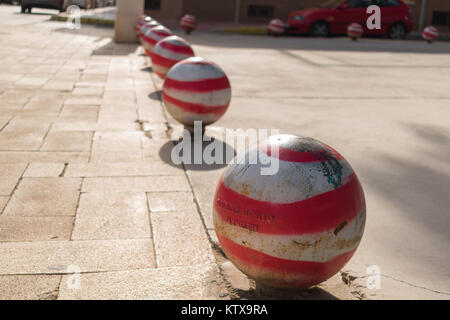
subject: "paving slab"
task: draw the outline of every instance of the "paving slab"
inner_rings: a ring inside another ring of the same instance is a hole
[[[28,164],[23,163],[19,164],[14,164],[10,163],[8,164],[2,164],[0,167],[0,178],[1,176],[0,185],[0,196],[8,196],[12,193],[18,182],[20,178],[24,172]]]
[[[0,242],[15,242],[38,241],[47,241],[54,240],[58,241],[65,240],[70,240],[73,226],[73,217],[13,217],[6,215],[2,215],[0,218]]]
[[[0,295],[0,300],[55,300],[58,295],[58,291],[61,279],[61,275],[10,275],[4,276],[4,275],[0,277]]]
[[[172,299],[179,300],[190,299],[194,300],[211,299],[216,299],[220,297],[222,281],[219,275],[219,271],[216,264],[210,265],[203,265],[180,267],[149,269],[129,271],[86,274],[81,275],[79,290],[70,290],[66,284],[66,280],[67,276],[63,276],[59,293],[58,299],[114,299],[165,300]]]
[[[48,151],[71,152],[89,152],[91,147],[92,142],[93,132],[85,131],[59,131],[53,132],[51,131],[47,136],[43,145],[41,148],[42,151]]]
[[[151,212],[160,212],[175,211],[190,210],[194,211],[197,209],[194,200],[194,195],[190,192],[154,192],[150,193],[147,193],[148,202]]]
[[[207,236],[198,212],[195,210],[181,210],[169,212],[152,212],[150,216],[151,218],[157,263],[158,267],[183,266],[202,264],[209,264],[215,261],[211,246]]]
[[[24,177],[31,178],[54,177],[58,177],[62,174],[65,167],[65,163],[30,163],[27,168],[23,176]]]
[[[9,216],[32,217],[59,216],[74,216],[76,212],[80,192],[81,178],[23,178],[20,182],[15,192],[4,211],[3,215]]]
[[[72,237],[73,240],[89,240],[126,239],[137,239],[150,238],[152,237],[149,221],[149,213],[145,193],[83,193],[81,196],[73,232]]]
[[[142,162],[112,163],[100,163],[96,162],[84,163],[73,163],[69,164],[65,173],[65,177],[121,177],[155,176],[176,175],[185,176],[184,172],[181,168],[168,165],[160,161],[158,162]]]
[[[26,242],[0,242],[0,255],[3,257],[0,262],[0,275],[17,274],[43,274],[66,273],[73,273],[71,266],[78,267],[81,272],[117,271],[150,268],[155,268],[155,263],[153,245],[151,239],[145,239],[141,240],[112,240],[66,241]]]
[[[98,192],[102,193],[109,192],[165,192],[172,191],[170,192],[183,191],[190,191],[190,187],[185,176],[151,176],[149,177],[93,177],[84,178],[82,189],[82,192]]]
[[[45,162],[55,163],[56,162],[87,162],[90,156],[89,152],[43,152],[45,151],[38,152],[16,151],[0,151],[0,164],[9,163],[16,163]]]

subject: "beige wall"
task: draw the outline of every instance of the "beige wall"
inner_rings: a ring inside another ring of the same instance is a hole
[[[158,18],[171,19],[178,19],[180,16],[181,18],[183,5],[184,0],[161,0],[161,9],[159,10],[146,10],[145,12],[152,17]]]
[[[432,24],[433,11],[446,11],[450,12],[450,0],[427,0],[427,5],[426,5],[424,25],[428,26]],[[415,0],[412,6],[412,10],[413,18],[415,26],[415,30],[418,30],[420,21],[420,16],[422,4],[422,0]],[[437,26],[439,30],[446,33],[450,32],[450,27]]]

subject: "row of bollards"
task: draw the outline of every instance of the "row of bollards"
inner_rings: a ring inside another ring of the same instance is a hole
[[[225,170],[218,183],[214,198],[213,215],[215,230],[222,249],[233,264],[257,283],[259,287],[280,288],[305,288],[321,283],[335,274],[349,261],[359,244],[363,234],[366,215],[364,193],[356,175],[350,165],[336,150],[314,139],[290,135],[277,135],[251,146],[246,152],[238,154],[233,162]],[[193,130],[195,121],[201,121],[203,127],[217,121],[228,109],[231,99],[231,87],[228,77],[220,67],[211,61],[195,56],[191,45],[151,18],[145,17],[136,28],[139,37],[147,55],[151,58],[153,71],[163,80],[162,97],[166,110],[189,131]],[[194,16],[190,15],[181,19],[181,25],[189,35],[197,24]],[[271,33],[280,35],[283,25],[279,21],[270,25]],[[269,163],[276,163],[277,170],[266,175],[263,169]],[[257,159],[254,163],[248,159]]]
[[[267,26],[267,30],[270,35],[277,37],[285,33],[286,29],[285,25],[282,20],[278,19],[272,19]],[[364,30],[361,24],[357,23],[350,23],[347,28],[347,36],[354,41],[356,41],[364,35]],[[424,29],[422,35],[423,39],[427,40],[427,43],[431,43],[438,38],[439,34],[438,29],[433,26],[429,26]]]

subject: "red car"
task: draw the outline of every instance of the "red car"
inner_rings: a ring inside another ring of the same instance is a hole
[[[315,36],[325,37],[331,35],[341,35],[346,34],[348,24],[356,22],[363,26],[365,35],[386,35],[393,39],[400,39],[405,37],[407,33],[412,30],[413,25],[410,8],[401,0],[346,0],[342,1],[334,1],[335,5],[328,9],[324,8],[318,9],[306,9],[293,12],[290,14],[287,23],[287,33],[308,34]],[[381,11],[381,29],[377,29],[369,30],[366,25],[367,19],[373,14],[367,14],[366,11],[369,5],[376,5],[380,7]]]

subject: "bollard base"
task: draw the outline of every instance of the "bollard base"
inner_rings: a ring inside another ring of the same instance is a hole
[[[308,294],[308,288],[300,289],[294,288],[296,289],[288,288],[277,288],[269,286],[256,282],[255,287],[255,293],[258,298],[267,299],[294,299],[299,297],[303,297]]]

